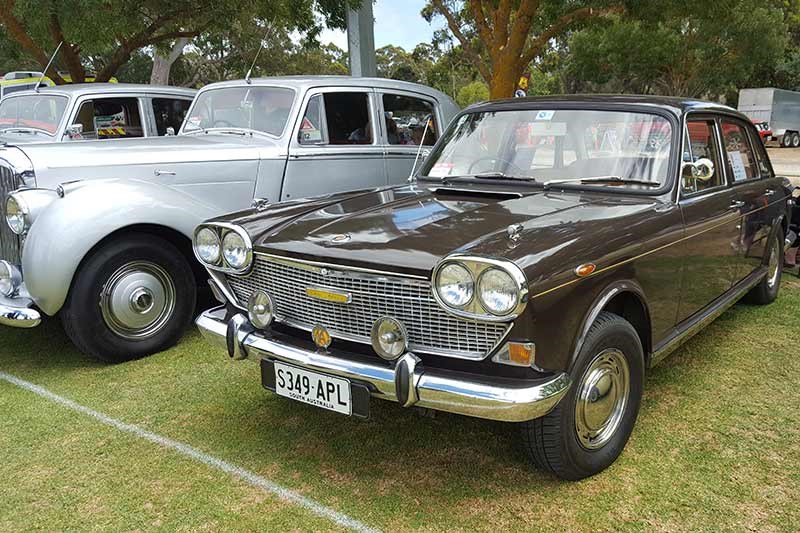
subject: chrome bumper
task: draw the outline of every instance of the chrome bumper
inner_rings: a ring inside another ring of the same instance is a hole
[[[229,322],[225,322],[225,308],[219,307],[203,312],[196,320],[196,324],[205,338],[213,344],[227,351],[232,358],[252,356],[281,361],[311,370],[345,378],[368,385],[373,397],[396,401],[407,407],[416,406],[487,419],[511,422],[520,422],[540,417],[548,413],[568,391],[571,379],[564,372],[547,379],[527,380],[481,377],[436,369],[426,369],[415,355],[408,353],[401,357],[392,367],[349,360],[331,354],[307,350],[265,337],[247,327],[239,314]]]
[[[32,328],[38,326],[41,322],[41,315],[39,311],[33,308],[33,303],[31,299],[26,297],[7,297],[0,294],[0,325],[22,328]]]

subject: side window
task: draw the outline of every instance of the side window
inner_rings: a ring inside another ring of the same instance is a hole
[[[734,182],[738,182],[759,177],[756,160],[750,145],[745,127],[737,123],[724,120],[722,122],[722,129],[723,141],[727,157],[728,168],[731,172]]]
[[[303,144],[326,145],[357,145],[372,144],[374,137],[374,130],[370,118],[369,97],[367,93],[359,92],[332,92],[315,96],[310,100],[303,118],[298,136],[298,143]]]
[[[709,159],[714,164],[714,171],[710,178],[706,180],[700,179],[693,176],[684,174],[682,182],[683,194],[691,194],[724,185],[724,175],[721,163],[720,153],[715,134],[715,120],[691,120],[687,122],[688,142],[684,149],[684,163],[696,163],[702,159]]]
[[[434,104],[429,101],[414,97],[390,94],[383,94],[382,99],[388,143],[392,145],[412,145],[417,146],[421,143],[427,146],[432,146],[438,138],[438,126],[435,119]]]
[[[144,135],[137,98],[103,98],[84,102],[79,110],[74,123],[81,124],[83,130],[82,139],[107,139],[140,137]]]
[[[174,98],[153,98],[151,101],[155,119],[157,135],[164,136],[168,127],[172,127],[177,132],[180,128],[191,103],[190,100]]]

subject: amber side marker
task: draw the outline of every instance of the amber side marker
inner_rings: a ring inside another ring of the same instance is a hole
[[[585,263],[587,264],[582,264],[575,268],[575,274],[580,277],[584,277],[589,275],[595,272],[596,268],[597,268],[595,264],[591,263]]]

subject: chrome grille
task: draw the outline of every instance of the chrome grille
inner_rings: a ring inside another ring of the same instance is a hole
[[[502,340],[508,328],[509,324],[472,321],[449,315],[436,303],[432,295],[430,282],[425,280],[336,269],[259,254],[255,258],[253,270],[246,276],[228,275],[227,279],[234,294],[242,305],[246,305],[252,293],[257,289],[265,290],[273,298],[277,320],[308,331],[316,325],[323,325],[333,337],[369,344],[372,325],[381,316],[391,316],[401,321],[407,329],[410,349],[417,352],[452,356],[470,359],[482,359]],[[323,288],[351,294],[352,300],[349,304],[336,303],[313,298],[306,294],[306,288]]]
[[[20,242],[18,236],[12,232],[5,221],[6,211],[6,195],[22,186],[22,182],[20,178],[16,177],[12,169],[5,165],[0,160],[0,258],[8,261],[14,264],[20,264]]]

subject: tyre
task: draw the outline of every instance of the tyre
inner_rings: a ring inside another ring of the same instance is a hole
[[[791,137],[791,146],[794,148],[800,147],[800,133],[793,133]]]
[[[745,298],[746,302],[758,305],[766,305],[772,303],[777,297],[780,287],[783,269],[783,251],[782,234],[778,231],[773,237],[770,242],[769,254],[767,264],[767,273],[763,280],[750,291]]]
[[[781,136],[780,143],[780,147],[789,147],[790,145],[790,140],[791,134],[789,133],[785,133],[785,134]]]
[[[60,313],[65,332],[79,350],[103,361],[115,363],[137,359],[165,349],[175,344],[191,322],[196,300],[196,287],[191,268],[184,256],[173,244],[156,236],[141,234],[130,234],[99,248],[84,260],[75,276],[66,302]]]
[[[539,468],[566,480],[577,480],[594,475],[608,467],[619,457],[631,434],[637,418],[642,396],[644,376],[644,356],[641,342],[633,326],[619,315],[602,311],[592,326],[570,373],[573,381],[570,391],[548,415],[521,424],[523,446],[534,464]]]

